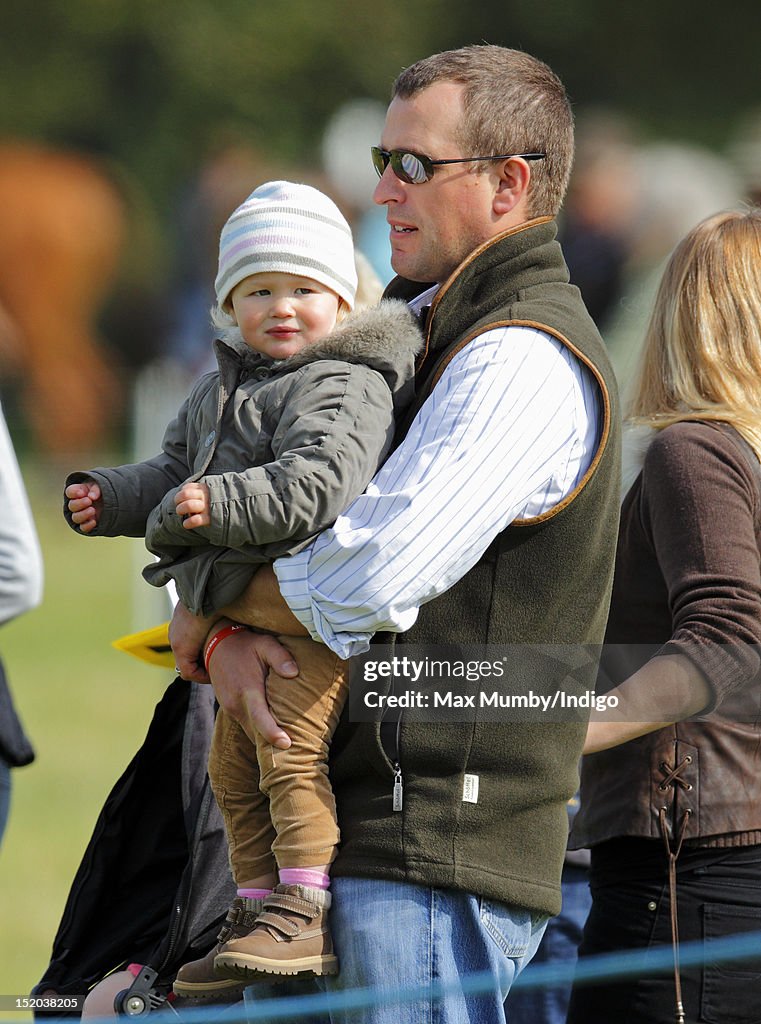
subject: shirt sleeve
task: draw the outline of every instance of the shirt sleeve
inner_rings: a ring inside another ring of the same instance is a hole
[[[413,625],[420,606],[448,589],[476,563],[496,535],[515,519],[534,516],[552,507],[576,486],[592,459],[598,441],[599,395],[590,372],[557,340],[535,329],[510,327],[486,331],[454,357],[413,422],[406,437],[357,500],[304,551],[273,563],[281,591],[291,610],[312,635],[344,658],[365,651],[377,630],[403,632]]]
[[[659,433],[649,447],[643,470],[642,505],[643,526],[651,539],[665,585],[673,625],[672,636],[662,653],[680,653],[690,658],[704,674],[714,694],[714,706],[758,674],[761,639],[761,572],[757,531],[758,493],[748,461],[724,431],[706,425],[684,422]]]
[[[190,400],[186,400],[175,419],[169,424],[162,443],[162,450],[158,455],[139,463],[110,468],[100,467],[89,470],[72,472],[66,479],[65,486],[92,478],[101,487],[102,509],[96,529],[85,535],[89,538],[101,536],[121,536],[142,537],[146,535],[147,523],[152,512],[190,476],[186,441],[188,412]],[[71,527],[78,531],[64,500],[64,516]]]
[[[4,418],[0,408],[0,504],[4,510],[0,520],[0,623],[4,623],[39,604],[42,597],[43,574],[42,559],[38,538],[18,464]]]

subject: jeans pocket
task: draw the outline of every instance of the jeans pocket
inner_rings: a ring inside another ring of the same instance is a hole
[[[710,1024],[761,1024],[761,956],[747,959],[718,962],[711,961],[711,949],[707,946],[701,997],[701,1019]],[[703,935],[706,943],[719,938],[736,935],[740,941],[744,933],[756,933],[761,931],[761,910],[724,904],[710,904],[703,907]]]
[[[482,898],[480,902],[479,912],[482,925],[504,955],[512,959],[521,959],[526,955],[531,941],[534,922],[529,911]]]

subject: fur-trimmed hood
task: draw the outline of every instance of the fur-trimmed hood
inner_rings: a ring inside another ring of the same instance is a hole
[[[382,373],[394,395],[395,403],[404,404],[409,400],[408,388],[412,386],[411,373],[415,357],[422,347],[423,336],[416,318],[404,301],[393,299],[384,299],[376,306],[352,312],[324,339],[303,349],[285,360],[276,361],[251,350],[243,339],[237,326],[224,332],[214,345],[222,372],[227,350],[235,353],[236,362],[241,363],[247,370],[254,371],[266,366],[274,372],[289,372],[314,361],[328,359],[368,365]]]

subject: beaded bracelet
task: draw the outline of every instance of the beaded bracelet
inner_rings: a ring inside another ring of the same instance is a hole
[[[226,626],[219,630],[211,639],[206,647],[204,657],[204,664],[208,675],[211,656],[218,644],[231,635],[241,630],[247,629],[247,626],[239,623],[234,623]]]

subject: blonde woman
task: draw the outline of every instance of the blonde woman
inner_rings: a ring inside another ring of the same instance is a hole
[[[674,971],[573,989],[569,1024],[629,1024],[682,1021],[760,1021],[761,969],[758,961],[716,964],[679,968],[679,942],[761,930],[761,728],[758,717],[761,613],[761,209],[716,214],[696,226],[675,249],[665,270],[646,337],[641,370],[630,411],[627,486],[624,497],[602,678],[620,700],[618,716],[590,723],[582,774],[581,807],[571,845],[592,847],[591,885],[594,901],[579,954],[674,946]]]

